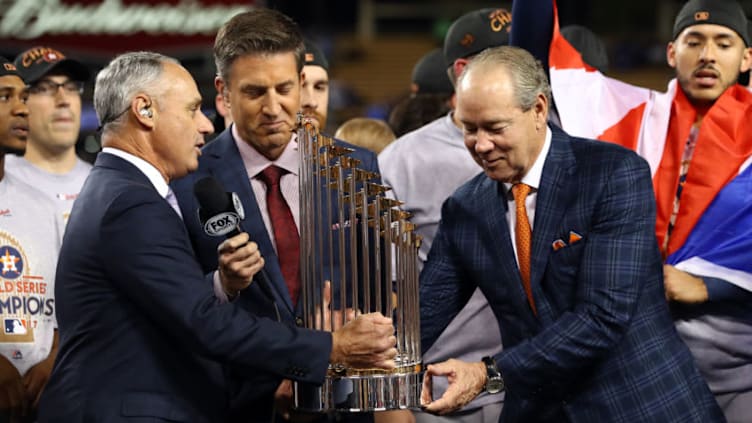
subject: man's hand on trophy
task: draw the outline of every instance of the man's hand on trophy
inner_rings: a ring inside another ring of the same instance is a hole
[[[482,362],[472,363],[454,359],[450,359],[440,363],[428,365],[424,377],[420,401],[422,409],[428,413],[443,415],[459,410],[481,393],[485,385],[487,374],[485,366]],[[435,400],[432,397],[432,380],[433,376],[446,377],[448,381],[448,387],[442,397]]]
[[[316,308],[315,317],[315,328],[319,330],[334,331],[344,326],[344,324],[354,319],[360,312],[352,308],[346,308],[344,315],[341,309],[332,309],[331,304],[331,282],[327,280],[324,285],[323,292],[323,313],[319,306]]]
[[[397,353],[392,319],[385,317],[380,313],[368,313],[357,317],[332,333],[333,346],[329,361],[334,364],[341,364],[350,368],[370,368],[393,369],[395,365],[394,359]]]
[[[251,284],[253,276],[263,268],[264,264],[264,260],[255,242],[249,242],[249,235],[246,233],[241,233],[231,238],[228,238],[219,245],[217,249],[218,255],[218,268],[220,280],[223,288],[227,294],[231,297],[237,296],[240,291],[246,288]]]

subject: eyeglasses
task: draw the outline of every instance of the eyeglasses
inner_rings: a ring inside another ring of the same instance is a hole
[[[84,86],[83,82],[69,80],[62,83],[57,83],[50,80],[42,80],[29,87],[29,92],[32,94],[36,94],[49,96],[57,95],[58,89],[62,87],[64,92],[71,95],[82,95],[84,90]]]

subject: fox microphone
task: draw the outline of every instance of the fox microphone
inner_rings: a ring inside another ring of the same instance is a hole
[[[205,233],[210,236],[225,236],[229,238],[237,235],[243,232],[241,222],[245,216],[241,201],[235,192],[225,192],[224,187],[213,176],[207,176],[196,182],[194,186],[194,193],[199,205],[198,213],[199,221]],[[256,279],[261,289],[270,301],[274,302],[275,298],[271,290],[271,284],[264,268],[256,274]]]

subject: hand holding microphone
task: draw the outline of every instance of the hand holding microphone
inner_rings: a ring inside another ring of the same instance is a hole
[[[265,295],[273,302],[274,298],[268,280],[263,270],[264,260],[255,242],[251,242],[248,234],[242,231],[240,224],[244,217],[242,205],[236,194],[226,192],[219,182],[214,178],[209,176],[197,181],[194,187],[194,192],[199,204],[199,220],[206,234],[210,236],[227,236],[228,238],[218,246],[218,270],[222,286],[229,295],[234,296],[249,286],[255,277]]]
[[[225,290],[230,296],[234,297],[242,290],[248,287],[252,282],[254,275],[261,271],[264,265],[264,260],[255,242],[249,242],[249,235],[246,233],[240,233],[222,242],[217,248],[218,254],[218,268],[220,279]]]

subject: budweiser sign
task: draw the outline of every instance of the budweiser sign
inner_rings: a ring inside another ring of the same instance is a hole
[[[151,36],[168,35],[193,36],[199,35],[213,36],[222,24],[235,14],[251,9],[251,1],[245,1],[240,4],[228,4],[228,0],[209,5],[197,0],[162,1],[158,2],[139,3],[116,0],[65,2],[58,0],[0,0],[0,37],[4,37],[27,40],[48,36],[73,35],[110,35],[125,36],[140,33],[144,33]]]

